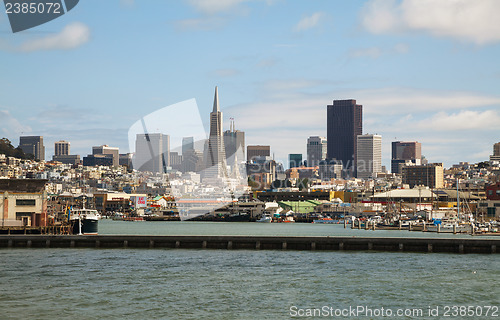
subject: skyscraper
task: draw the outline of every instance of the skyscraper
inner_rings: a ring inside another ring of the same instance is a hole
[[[490,156],[490,161],[500,162],[500,142],[496,143],[495,143],[493,147],[493,155]]]
[[[141,171],[147,171],[157,173],[166,173],[166,167],[170,165],[170,145],[169,136],[161,133],[152,133],[148,134],[136,134],[136,144],[134,165],[134,169]]]
[[[289,168],[293,168],[298,167],[302,165],[302,154],[289,154]]]
[[[405,165],[405,163],[410,162],[416,165],[420,165],[422,156],[421,151],[421,143],[415,141],[409,142],[396,141],[392,143],[391,173],[401,173],[401,167]]]
[[[102,145],[100,146],[96,146],[92,147],[92,155],[110,155],[112,158],[112,166],[117,167],[119,166],[119,148],[115,147],[110,147],[107,145]]]
[[[19,146],[23,151],[26,154],[31,154],[34,156],[35,160],[45,160],[45,148],[43,142],[43,136],[21,136],[20,138],[20,142]]]
[[[233,119],[231,122],[230,130],[226,130],[223,135],[224,137],[224,144],[226,155],[228,159],[232,157],[238,152],[237,157],[238,159],[243,160],[245,159],[245,134],[243,131],[235,130],[234,121]]]
[[[363,179],[367,179],[374,178],[376,173],[382,172],[382,167],[381,163],[382,153],[381,149],[382,145],[382,137],[379,135],[364,134],[366,135],[357,135],[357,177]]]
[[[59,142],[55,142],[55,149],[54,154],[55,156],[68,155],[70,154],[70,142],[64,141],[57,141]]]
[[[220,111],[217,86],[216,85],[215,90],[213,109],[210,115],[210,133],[207,150],[207,167],[204,178],[227,178],[226,162],[226,158],[223,139],[222,124],[222,112]]]
[[[327,105],[327,158],[330,160],[336,160],[338,164],[342,164],[344,169],[348,176],[355,175],[356,154],[357,148],[357,136],[362,134],[362,105],[356,104],[356,100],[334,100],[332,105]]]
[[[326,159],[327,155],[327,139],[323,137],[316,136],[308,137],[307,144],[307,166],[310,167],[318,166],[321,161]]]
[[[185,155],[187,151],[194,150],[194,137],[183,137],[182,140],[182,153],[183,157]]]
[[[270,157],[270,146],[268,145],[251,145],[247,146],[247,162],[251,162],[256,159],[254,158],[261,157]]]

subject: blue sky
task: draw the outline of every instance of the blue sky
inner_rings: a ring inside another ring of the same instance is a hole
[[[500,2],[495,0],[406,0],[310,1],[262,0],[110,1],[82,0],[74,9],[60,18],[33,29],[12,34],[6,14],[0,14],[0,134],[18,144],[20,135],[44,135],[47,160],[52,158],[54,142],[63,139],[71,142],[72,152],[83,156],[90,153],[93,145],[107,144],[128,152],[128,128],[143,116],[169,105],[195,98],[203,121],[207,126],[212,106],[214,87],[218,85],[225,130],[229,128],[229,117],[234,118],[238,129],[246,132],[247,144],[269,144],[277,159],[286,160],[288,153],[305,153],[307,137],[314,135],[326,136],[326,105],[337,99],[355,99],[364,106],[364,133],[377,133],[383,136],[383,164],[389,166],[391,142],[395,140],[421,141],[424,155],[432,162],[444,162],[447,167],[460,161],[478,162],[488,159],[494,143],[500,141],[500,22],[496,16],[500,9]]]

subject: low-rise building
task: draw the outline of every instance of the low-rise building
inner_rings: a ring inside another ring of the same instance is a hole
[[[14,179],[0,179],[0,202],[1,226],[5,227],[14,226],[47,226],[47,195],[45,190],[46,180]]]

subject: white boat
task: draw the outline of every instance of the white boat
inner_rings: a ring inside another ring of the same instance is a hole
[[[69,217],[70,222],[72,222],[73,226],[73,234],[98,234],[98,222],[101,217],[97,210],[93,209],[88,209],[82,208],[84,209],[75,209],[71,210]]]
[[[255,222],[266,223],[271,223],[272,221],[272,217],[268,214],[264,214],[260,219]]]
[[[469,233],[473,230],[472,229],[470,224],[449,223],[443,222],[445,223],[439,224],[429,225],[426,227],[429,232],[450,233]]]

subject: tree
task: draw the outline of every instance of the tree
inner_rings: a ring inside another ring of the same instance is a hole
[[[21,159],[34,159],[34,155],[29,154],[25,154],[20,147],[14,148],[10,140],[6,138],[2,138],[1,140],[0,138],[0,154],[4,154],[8,157],[13,157]]]

